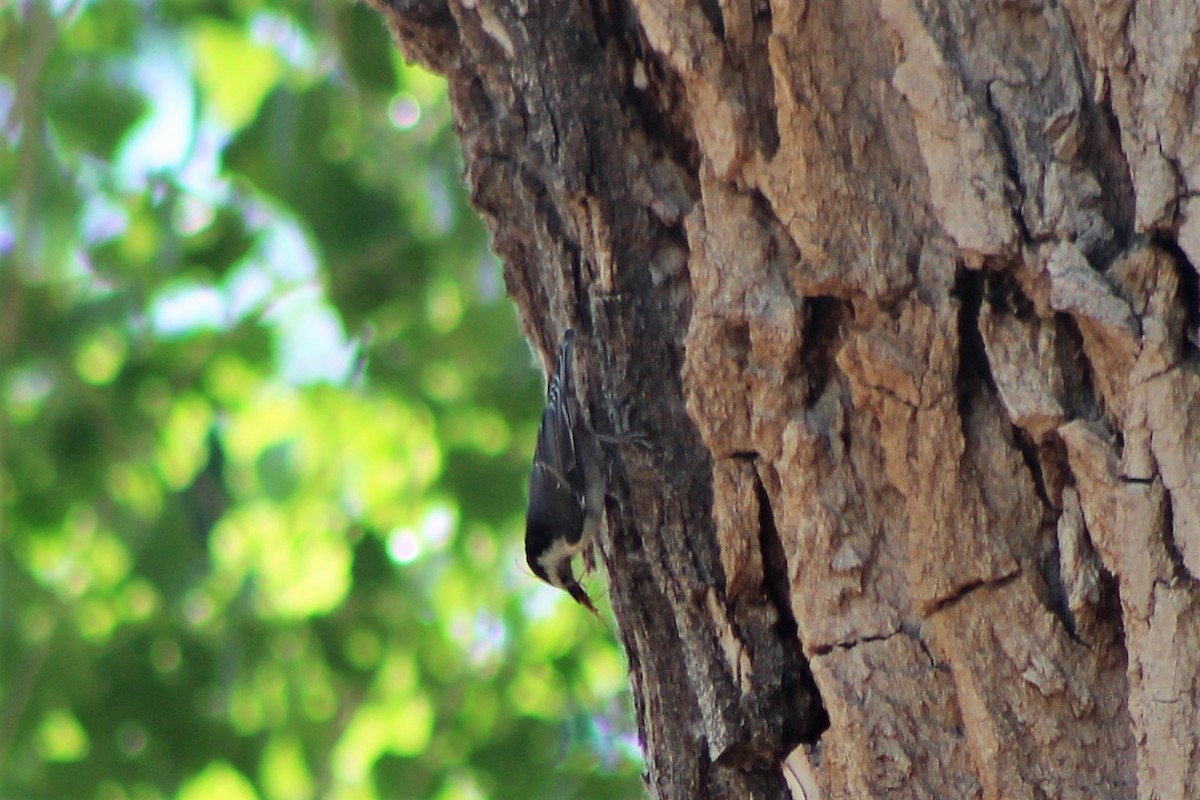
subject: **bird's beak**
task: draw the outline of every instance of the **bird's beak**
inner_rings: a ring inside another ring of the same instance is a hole
[[[577,581],[572,581],[564,587],[576,602],[590,611],[595,616],[600,620],[600,615],[585,591]]]

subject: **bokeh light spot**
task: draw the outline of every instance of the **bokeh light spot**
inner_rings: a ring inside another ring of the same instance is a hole
[[[237,770],[225,761],[214,761],[208,763],[202,771],[185,782],[175,800],[256,800],[258,796],[249,780]]]
[[[387,541],[387,551],[390,558],[398,564],[409,564],[418,558],[421,553],[421,542],[417,535],[409,529],[398,529],[389,535]]]
[[[178,670],[182,662],[182,655],[178,643],[173,639],[165,637],[159,637],[152,643],[150,653],[152,663],[156,670],[163,674],[168,674]]]
[[[44,760],[54,762],[73,762],[81,760],[86,756],[90,748],[90,743],[86,732],[74,715],[64,709],[55,709],[46,713],[37,729],[36,741],[39,754]]]
[[[76,356],[76,369],[82,380],[93,385],[104,385],[110,383],[119,372],[126,356],[126,343],[112,327],[103,327],[80,346]]]
[[[142,755],[147,745],[147,733],[145,727],[139,723],[127,721],[121,724],[117,732],[117,744],[122,756],[132,759]]]
[[[411,95],[404,93],[399,93],[393,97],[388,106],[388,115],[391,122],[395,127],[401,130],[408,130],[416,126],[421,117],[421,108],[419,102]]]

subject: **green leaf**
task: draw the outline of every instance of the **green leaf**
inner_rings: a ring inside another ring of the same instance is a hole
[[[200,19],[192,22],[189,40],[196,66],[196,77],[206,99],[217,118],[234,130],[242,128],[255,117],[264,99],[276,85],[283,74],[283,65],[278,56],[271,48],[252,41],[244,28],[215,19]]]

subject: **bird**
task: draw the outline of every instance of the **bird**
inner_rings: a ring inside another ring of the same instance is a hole
[[[593,603],[574,575],[572,563],[574,556],[587,550],[595,538],[603,517],[606,488],[604,479],[600,440],[583,417],[581,407],[575,396],[573,359],[576,335],[572,328],[564,333],[555,368],[548,382],[546,404],[541,417],[528,487],[525,542],[526,558],[530,568],[539,579],[566,592],[580,605],[599,616]]]

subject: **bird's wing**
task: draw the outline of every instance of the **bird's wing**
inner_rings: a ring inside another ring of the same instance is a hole
[[[550,549],[554,541],[560,537],[563,542],[574,546],[581,539],[584,528],[584,512],[579,495],[556,475],[541,465],[535,464],[529,481],[529,505],[527,514],[526,543],[527,554],[544,554]]]
[[[557,477],[562,482],[582,495],[584,487],[574,436],[575,422],[573,418],[572,395],[574,389],[572,355],[574,344],[574,330],[567,330],[555,370],[548,387],[547,402],[540,424],[534,459],[535,466],[541,466]]]

